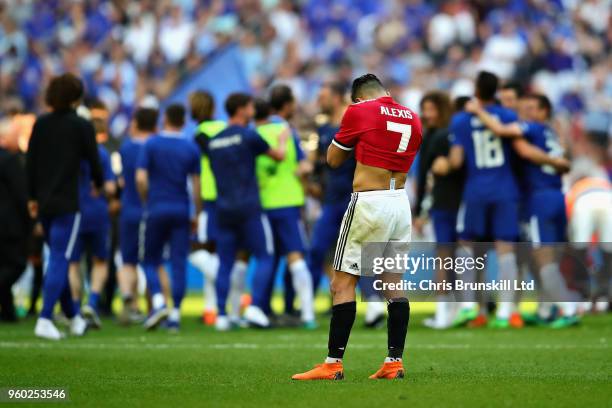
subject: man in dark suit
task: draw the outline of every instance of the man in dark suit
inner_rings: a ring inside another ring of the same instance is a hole
[[[25,169],[18,154],[17,137],[12,133],[9,125],[2,129],[0,136],[0,320],[13,322],[17,320],[11,288],[21,275],[25,268],[27,256],[27,242],[29,231],[29,218],[27,208],[27,194]]]

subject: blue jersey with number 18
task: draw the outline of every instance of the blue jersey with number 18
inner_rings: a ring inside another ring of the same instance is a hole
[[[463,147],[464,153],[464,158],[467,174],[463,196],[465,201],[479,201],[518,200],[518,188],[512,168],[512,148],[509,140],[504,140],[497,136],[482,123],[477,116],[466,112],[459,112],[453,116],[450,126],[450,137],[452,144]],[[515,113],[497,105],[489,105],[485,109],[503,123],[510,123],[518,120]]]

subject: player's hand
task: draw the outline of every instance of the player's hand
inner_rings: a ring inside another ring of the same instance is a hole
[[[31,218],[34,219],[38,218],[38,210],[39,212],[38,202],[34,200],[30,200],[29,202],[28,200],[28,211]]]
[[[91,197],[96,198],[98,198],[100,195],[100,190],[94,186],[92,186],[90,193]]]
[[[552,164],[556,171],[560,173],[565,173],[569,172],[571,165],[570,161],[563,157],[559,157],[554,159],[553,164]]]
[[[424,225],[426,224],[427,220],[423,217],[418,217],[413,220],[413,227],[417,234],[422,236],[423,232]]]
[[[33,236],[38,237],[43,237],[44,235],[44,231],[42,223],[38,222],[36,224],[35,222],[32,232]]]
[[[472,113],[477,113],[481,108],[479,101],[473,98],[474,99],[471,99],[466,103],[465,108],[466,111]]]
[[[296,176],[300,177],[301,178],[306,176],[312,173],[314,167],[310,161],[306,160],[301,160],[298,164],[298,166],[296,170]]]
[[[109,201],[108,209],[109,207],[109,214],[112,216],[119,214],[121,209],[121,202],[117,199],[114,198]]]
[[[441,156],[436,158],[432,164],[431,169],[432,173],[437,176],[443,176],[447,175],[450,171],[450,163],[448,159],[445,157]]]

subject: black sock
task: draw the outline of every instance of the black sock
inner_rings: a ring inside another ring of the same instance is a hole
[[[387,308],[388,310],[388,319],[387,323],[388,329],[388,357],[395,358],[402,358],[405,343],[410,313],[409,303],[407,298],[396,298],[390,300]]]
[[[332,306],[332,317],[330,323],[330,327],[328,345],[328,357],[343,359],[344,353],[355,318],[356,314],[356,302],[352,301]]]

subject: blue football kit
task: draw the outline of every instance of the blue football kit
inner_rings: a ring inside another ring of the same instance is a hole
[[[162,257],[165,245],[170,244],[170,263],[172,274],[172,293],[174,308],[179,309],[185,293],[187,260],[190,236],[190,197],[187,177],[200,174],[200,151],[195,143],[182,137],[179,133],[163,133],[149,138],[140,151],[137,168],[147,170],[149,186],[145,212],[144,252],[143,263],[148,284],[152,295],[161,294],[161,289],[158,273],[158,269],[162,262]]]
[[[258,183],[256,178],[255,163],[256,157],[267,152],[270,148],[267,142],[253,130],[242,126],[230,125],[214,137],[201,144],[202,151],[208,156],[215,179],[221,181],[217,185],[217,216],[218,226],[217,247],[220,263],[216,286],[217,291],[218,313],[222,316],[226,315],[226,305],[230,282],[230,276],[237,252],[242,249],[249,251],[258,260],[252,287],[253,297],[253,305],[263,309],[265,305],[267,289],[273,277],[273,239],[270,225],[261,208]]]
[[[513,153],[510,141],[497,136],[483,124],[477,116],[466,112],[459,112],[453,116],[450,126],[451,144],[463,147],[466,176],[462,202],[457,218],[457,230],[459,238],[468,240],[489,239],[508,241],[515,241],[518,237],[518,186],[512,169]],[[509,110],[496,105],[489,105],[485,109],[503,123],[516,122],[516,114]]]
[[[524,163],[523,184],[526,188],[525,203],[529,224],[529,238],[536,245],[544,243],[564,242],[566,238],[567,219],[564,195],[562,191],[562,184],[561,177],[553,167],[548,165],[540,165],[530,162]],[[555,133],[548,125],[535,122],[520,122],[523,136],[528,142],[544,151],[551,156],[563,156],[563,150]]]
[[[88,162],[82,161],[80,166],[79,189],[80,217],[81,215],[79,232],[70,261],[73,262],[78,262],[81,258],[84,247],[89,246],[93,255],[98,259],[105,260],[108,258],[109,246],[110,216],[108,210],[108,203],[103,193],[92,195],[92,183],[90,166]],[[115,177],[111,167],[109,152],[104,147],[99,145],[98,148],[99,156],[105,182],[114,181]]]
[[[120,250],[123,262],[126,264],[135,265],[139,262],[139,250],[141,242],[144,238],[140,236],[144,229],[144,224],[142,220],[143,213],[141,201],[136,186],[135,176],[138,159],[141,151],[147,139],[143,139],[127,138],[119,149],[122,163],[122,176],[124,180],[124,186],[121,197],[121,212],[119,220],[119,234]]]

